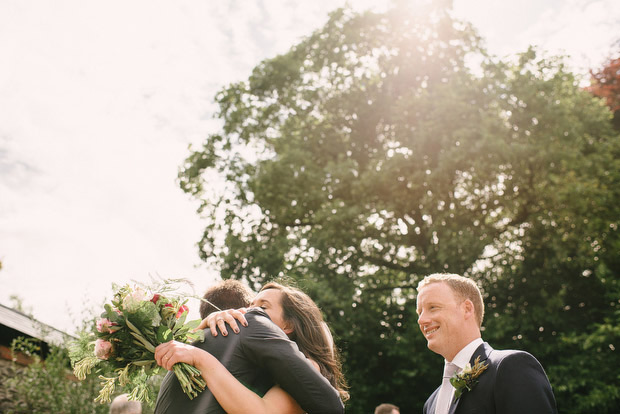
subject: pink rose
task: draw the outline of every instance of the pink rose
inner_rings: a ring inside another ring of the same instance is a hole
[[[180,318],[183,313],[189,310],[187,306],[185,305],[181,305],[178,310],[176,314],[176,319]],[[164,305],[166,307],[173,307],[175,306],[169,303]]]
[[[101,339],[97,339],[95,343],[95,353],[96,357],[103,360],[107,360],[111,354],[113,346],[112,345],[109,341],[106,341]]]
[[[177,319],[181,317],[184,312],[188,312],[189,310],[187,306],[185,305],[181,305],[183,306],[180,306],[178,311],[176,315],[176,317]]]
[[[106,318],[101,318],[97,320],[96,324],[96,328],[98,332],[103,333],[112,333],[112,330],[109,328],[112,326],[118,325]]]

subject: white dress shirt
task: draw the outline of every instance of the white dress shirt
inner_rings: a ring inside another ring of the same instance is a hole
[[[444,360],[446,364],[450,362],[458,366],[457,373],[463,370],[467,363],[469,363],[476,349],[484,342],[481,338],[477,338],[471,342],[467,345],[460,351],[457,354],[452,361]],[[450,402],[454,398],[455,388],[452,386],[450,386]]]

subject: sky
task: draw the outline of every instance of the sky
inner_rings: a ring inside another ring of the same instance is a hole
[[[0,5],[0,263],[0,303],[13,307],[17,296],[25,310],[41,321],[69,333],[111,297],[111,283],[147,282],[153,277],[189,279],[198,295],[218,279],[217,270],[205,268],[198,256],[196,245],[204,225],[196,213],[197,203],[179,189],[175,178],[191,144],[198,145],[220,125],[213,118],[215,93],[230,82],[244,80],[259,61],[282,53],[325,23],[329,12],[345,4],[345,0],[253,0],[239,1],[83,0],[1,0]],[[502,57],[525,51],[531,43],[552,54],[570,54],[569,62],[579,74],[602,65],[620,38],[620,2],[615,0],[454,0],[454,15],[475,24],[491,52]],[[386,7],[388,0],[351,0],[347,3],[357,10]],[[198,302],[190,301],[191,315],[197,317]]]

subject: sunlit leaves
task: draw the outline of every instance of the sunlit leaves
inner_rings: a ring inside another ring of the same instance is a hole
[[[466,24],[454,21],[441,5],[423,11],[398,8],[383,14],[335,11],[325,26],[293,46],[288,53],[259,63],[247,81],[228,86],[217,96],[223,133],[208,137],[204,146],[191,154],[180,175],[183,189],[199,198],[207,226],[201,245],[201,257],[218,265],[224,277],[244,278],[258,285],[281,275],[297,281],[322,307],[344,351],[352,396],[351,411],[369,412],[378,400],[389,399],[419,409],[433,387],[426,377],[441,361],[430,360],[413,311],[417,281],[427,273],[444,271],[467,274],[477,279],[484,290],[489,311],[484,336],[499,346],[525,348],[534,352],[551,372],[552,383],[559,380],[554,340],[572,338],[576,331],[599,332],[593,323],[615,311],[617,304],[602,297],[618,277],[618,241],[620,146],[609,122],[609,112],[579,84],[558,57],[545,58],[532,48],[512,60],[501,61],[487,57],[474,30]],[[216,192],[208,186],[214,173],[224,176],[227,184]],[[376,388],[376,378],[389,372],[390,386]],[[573,396],[561,394],[568,407]]]

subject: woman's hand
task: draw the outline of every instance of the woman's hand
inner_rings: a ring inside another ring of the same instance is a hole
[[[196,367],[197,368],[199,356],[196,353],[201,351],[206,352],[200,349],[190,345],[175,341],[171,341],[158,345],[155,350],[155,359],[158,365],[159,365],[170,371],[173,365],[179,362],[184,362]]]
[[[226,324],[227,322],[235,333],[239,333],[239,327],[236,321],[238,321],[244,326],[248,325],[247,321],[243,315],[247,312],[247,308],[242,308],[238,309],[231,309],[223,311],[210,313],[201,323],[196,330],[209,328],[213,336],[217,336],[217,327],[221,331],[222,335],[227,336],[228,332],[226,328]]]

